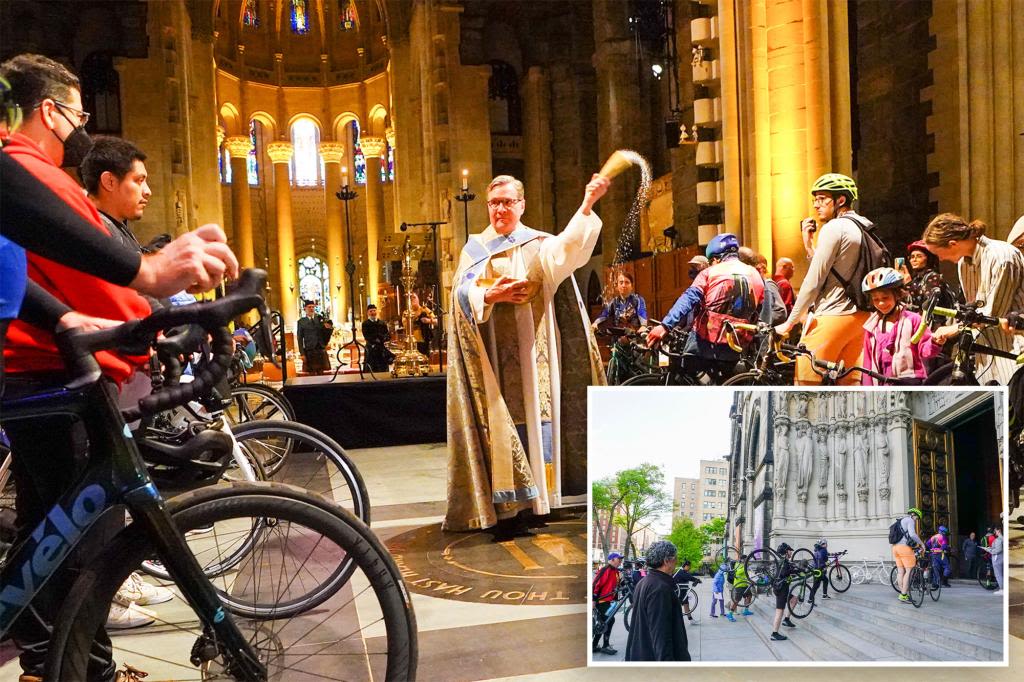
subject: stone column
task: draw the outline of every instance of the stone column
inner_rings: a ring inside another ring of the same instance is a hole
[[[554,206],[551,149],[551,138],[552,132],[550,102],[550,88],[545,67],[531,66],[522,81],[523,113],[523,134],[524,182],[527,199],[523,220],[527,225],[537,225],[541,229],[557,230],[553,212]]]
[[[232,176],[231,190],[233,226],[233,247],[242,268],[254,268],[254,251],[250,193],[247,171],[247,160],[251,145],[251,138],[247,136],[231,136],[224,142],[229,152]]]
[[[345,264],[343,211],[344,207],[335,194],[342,187],[342,178],[341,165],[344,160],[344,146],[341,142],[325,141],[320,143],[319,150],[325,165],[326,236],[332,310],[338,323],[342,325],[349,323],[347,281],[344,268]]]
[[[385,229],[384,198],[380,176],[382,161],[382,156],[386,154],[385,138],[368,136],[360,138],[360,144],[366,160],[367,256],[367,293],[372,301],[376,302],[380,272],[378,253],[378,241],[381,231]],[[365,305],[365,300],[358,305]]]
[[[276,217],[276,226],[278,247],[279,305],[286,327],[294,330],[298,315],[296,303],[297,273],[295,258],[295,243],[291,199],[291,189],[288,164],[294,152],[293,143],[284,141],[274,141],[267,144],[267,152],[273,165]]]

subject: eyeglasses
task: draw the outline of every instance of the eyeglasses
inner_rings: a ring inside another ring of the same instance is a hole
[[[57,100],[53,100],[55,105],[60,109],[66,109],[76,114],[79,119],[79,125],[84,127],[90,118],[91,114],[83,110],[77,109]]]
[[[499,207],[503,207],[506,209],[511,209],[523,199],[491,199],[486,202],[489,208],[496,209]]]
[[[813,200],[812,205],[815,206],[823,205],[834,200],[832,197],[815,197]]]

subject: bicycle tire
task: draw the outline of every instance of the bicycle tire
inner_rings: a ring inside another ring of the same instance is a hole
[[[370,500],[363,480],[357,468],[339,444],[318,430],[300,423],[280,420],[259,420],[232,426],[232,432],[239,445],[261,463],[268,480],[296,486],[321,495],[349,511],[369,526],[370,522]]]
[[[981,587],[987,590],[994,590],[998,588],[998,584],[995,578],[994,569],[990,562],[985,562],[979,570],[977,579]]]
[[[748,371],[734,375],[723,382],[721,386],[769,386],[774,385],[772,381],[762,373],[752,371]]]
[[[938,601],[940,597],[942,589],[941,576],[940,578],[940,582],[929,585],[929,595],[934,602]]]
[[[901,592],[898,580],[898,568],[894,565],[890,572],[890,583],[893,589],[898,592]]]
[[[633,611],[631,603],[625,606],[623,610],[623,623],[625,628],[627,632],[631,629],[632,615]]]
[[[924,600],[925,587],[924,583],[923,572],[920,567],[916,566],[911,569],[911,572],[908,590],[911,601],[916,608],[920,608]]]
[[[298,488],[272,483],[236,483],[225,486],[203,488],[167,501],[167,508],[177,521],[190,518],[196,522],[238,514],[271,518],[291,524],[300,522],[337,545],[360,571],[360,581],[353,583],[351,596],[339,594],[349,580],[339,583],[332,594],[315,601],[322,607],[330,597],[350,597],[341,607],[329,604],[314,615],[315,622],[324,623],[323,611],[329,611],[328,617],[351,618],[359,601],[359,622],[383,623],[383,633],[375,627],[371,633],[372,645],[359,634],[358,649],[367,659],[358,663],[389,681],[414,680],[417,663],[416,619],[398,567],[368,526],[344,510]],[[84,679],[93,639],[105,620],[115,593],[131,571],[155,549],[140,524],[131,524],[114,538],[79,576],[62,607],[51,641],[45,679],[63,680]],[[236,624],[254,640],[274,645],[273,650],[259,652],[261,661],[268,667],[268,680],[290,680],[297,666],[312,656],[302,648],[330,646],[324,644],[324,633],[306,623],[279,622],[286,617],[278,613],[269,638],[262,631],[264,618],[246,619],[235,616]],[[148,662],[204,674],[217,670],[199,670],[190,661],[194,646],[191,637],[185,636],[176,655],[163,646],[158,657],[136,651],[129,653],[135,657],[149,657]],[[190,621],[179,610],[172,625],[177,637],[192,630],[198,636],[203,630],[194,613],[187,611],[195,621]],[[301,631],[300,641],[314,632],[315,639],[303,644],[289,641]],[[379,618],[367,594],[371,590],[379,611]],[[359,631],[345,628],[345,639]],[[383,647],[378,645],[381,635],[387,639]],[[235,679],[223,672],[219,679]],[[319,669],[316,676],[328,679]]]
[[[749,579],[752,584],[756,583],[758,578],[765,575],[771,583],[778,575],[781,568],[781,560],[778,554],[770,548],[766,548],[757,549],[748,554],[744,562],[744,567],[747,573]]]
[[[699,597],[692,587],[688,590],[686,600],[690,615],[696,612],[697,606],[699,602]]]
[[[624,381],[619,385],[623,387],[630,386],[649,386],[668,385],[668,373],[656,372],[658,373],[647,373],[636,375]]]
[[[806,578],[804,578],[792,584],[787,597],[787,607],[791,615],[796,618],[801,619],[806,618],[813,610],[815,605],[811,598],[811,588]],[[796,603],[792,600],[796,596]]]
[[[296,418],[296,414],[289,400],[278,390],[264,384],[251,383],[232,386],[232,403],[224,412],[231,424],[238,424],[261,419],[281,419],[294,422]]]
[[[790,561],[794,564],[798,566],[802,564],[809,568],[813,567],[815,560],[813,552],[811,550],[804,548],[799,548],[794,551]]]
[[[867,578],[865,569],[861,565],[856,565],[850,569],[851,577],[851,581],[853,585],[862,585]]]
[[[838,593],[844,593],[849,589],[852,584],[852,576],[850,571],[846,566],[838,565],[831,568],[828,573],[828,579],[830,587]]]
[[[718,550],[715,555],[715,560],[717,563],[721,563],[727,559],[730,561],[738,561],[740,554],[738,549],[732,546],[725,546]]]

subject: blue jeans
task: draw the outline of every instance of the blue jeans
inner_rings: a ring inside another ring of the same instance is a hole
[[[940,582],[939,576],[942,575],[942,582],[948,582],[951,572],[950,562],[940,553],[932,553],[932,581],[935,586]]]

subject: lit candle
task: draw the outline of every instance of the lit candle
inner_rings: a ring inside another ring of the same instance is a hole
[[[462,174],[462,190],[468,190],[468,169],[463,169]]]
[[[349,183],[347,172],[347,166],[343,166],[342,168],[343,180],[343,186],[347,187]]]

